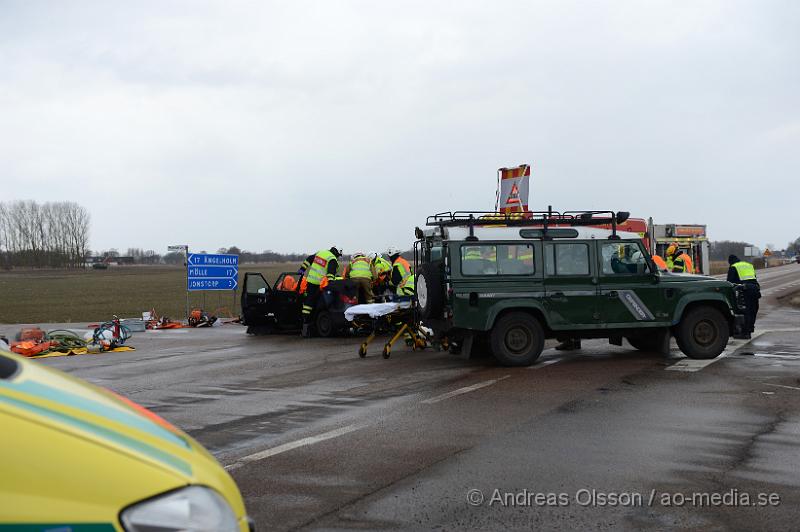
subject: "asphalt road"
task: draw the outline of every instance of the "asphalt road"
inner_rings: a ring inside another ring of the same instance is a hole
[[[675,350],[667,358],[588,340],[580,352],[565,353],[547,349],[537,365],[523,369],[502,368],[486,357],[466,361],[445,353],[396,349],[389,361],[381,358],[377,344],[367,359],[357,357],[358,339],[304,340],[294,336],[247,337],[241,326],[227,325],[210,329],[149,332],[134,336],[135,352],[45,359],[41,361],[117,391],[150,408],[193,435],[219,458],[237,481],[259,529],[552,529],[660,529],[676,527],[701,530],[797,529],[800,509],[800,311],[778,305],[780,297],[800,288],[800,265],[790,265],[759,273],[764,295],[756,339],[748,343],[733,342],[724,356],[713,361],[690,361]]]

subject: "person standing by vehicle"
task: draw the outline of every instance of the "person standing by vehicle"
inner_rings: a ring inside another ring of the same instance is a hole
[[[675,273],[694,273],[692,260],[690,256],[678,247],[678,243],[674,242],[668,246],[666,253],[666,263],[669,271]]]
[[[302,314],[303,322],[301,335],[306,338],[310,337],[311,314],[316,307],[321,293],[321,285],[324,279],[334,280],[338,271],[338,259],[342,254],[341,249],[334,246],[326,250],[321,250],[314,254],[308,256],[299,269],[298,274],[305,275],[307,286],[302,308]]]
[[[743,287],[743,291],[745,308],[745,324],[743,332],[745,338],[749,339],[754,331],[754,326],[759,308],[759,300],[761,296],[760,290],[760,286],[757,280],[755,269],[752,264],[741,260],[735,255],[730,255],[728,259],[730,266],[727,275],[727,281]]]
[[[411,266],[408,261],[401,256],[399,250],[395,248],[391,248],[386,252],[392,265],[390,280],[390,285],[395,287],[396,295],[400,298],[407,299],[414,295],[415,291],[415,280]]]
[[[350,263],[345,270],[343,277],[352,281],[358,286],[358,299],[359,303],[374,303],[374,295],[372,290],[373,278],[373,274],[370,260],[364,252],[355,252]]]

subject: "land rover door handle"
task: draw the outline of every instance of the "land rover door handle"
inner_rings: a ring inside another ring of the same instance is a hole
[[[618,298],[619,295],[617,291],[611,290],[613,291],[608,292],[607,296],[611,299],[615,299]]]
[[[552,294],[548,296],[550,300],[566,301],[567,298],[563,292],[553,292]]]

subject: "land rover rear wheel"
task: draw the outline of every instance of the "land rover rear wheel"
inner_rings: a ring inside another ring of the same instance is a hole
[[[684,315],[677,327],[675,337],[680,349],[687,357],[695,359],[711,359],[717,357],[726,347],[730,333],[728,321],[720,311],[712,307],[702,306],[691,310]]]
[[[490,345],[493,355],[503,366],[529,366],[539,358],[544,346],[544,332],[538,320],[529,314],[521,312],[513,312],[502,317],[495,324],[490,334]]]
[[[442,290],[442,286],[441,279],[436,268],[430,264],[423,264],[420,269],[415,282],[416,297],[421,318],[429,318],[437,316],[441,311],[442,304],[444,297]]]

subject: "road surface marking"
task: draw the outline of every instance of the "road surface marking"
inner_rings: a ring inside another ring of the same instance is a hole
[[[225,466],[226,470],[236,469],[249,462],[257,461],[301,447],[314,444],[323,441],[335,438],[363,428],[366,425],[360,424],[353,424],[317,435],[301,439],[274,447],[239,458],[236,462]]]
[[[757,357],[770,358],[774,358],[794,360],[800,360],[800,355],[794,354],[780,354],[774,353],[776,354],[766,353],[754,353],[753,355]]]
[[[478,383],[467,387],[457,389],[438,396],[421,401],[424,404],[433,404],[450,398],[456,396],[474,391],[494,384],[511,376],[509,374],[502,377]]]
[[[689,372],[697,372],[727,356],[727,350],[715,358],[704,360],[691,359],[687,358],[679,360],[678,362],[665,368],[667,370]]]
[[[784,385],[775,384],[767,383],[761,383],[770,386],[784,388],[789,389],[796,390],[800,391],[800,387],[796,387]]]
[[[527,369],[531,370],[540,369],[543,367],[559,362],[563,360],[563,358],[556,358],[554,359],[548,359],[535,364],[528,367]]]

